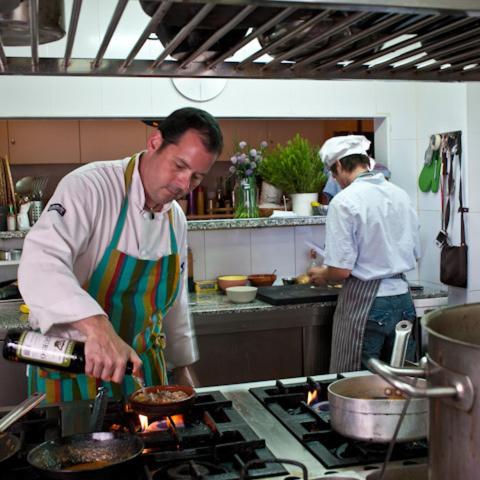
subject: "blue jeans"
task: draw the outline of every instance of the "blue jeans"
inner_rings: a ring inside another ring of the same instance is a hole
[[[415,310],[410,293],[406,294],[382,297],[377,297],[374,302],[368,315],[362,349],[362,367],[368,369],[368,359],[372,357],[377,358],[389,363],[395,339],[395,328],[397,323],[402,320],[409,320],[413,323],[416,317]],[[415,342],[411,335],[408,343],[407,354],[407,359],[413,361],[415,353]]]

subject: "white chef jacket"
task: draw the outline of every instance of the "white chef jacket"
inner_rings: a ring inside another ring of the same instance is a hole
[[[124,173],[130,158],[121,160],[90,163],[75,170],[62,179],[44,212],[26,237],[18,273],[19,289],[30,310],[29,321],[33,328],[39,328],[42,332],[85,341],[84,335],[68,324],[97,314],[106,314],[98,302],[82,288],[94,272],[112,238],[125,193]],[[117,249],[131,256],[147,260],[152,260],[171,253],[168,211],[173,209],[173,222],[180,258],[182,276],[176,301],[164,318],[163,326],[167,339],[165,354],[169,368],[188,365],[198,360],[198,352],[188,305],[187,278],[187,225],[185,215],[176,201],[165,205],[162,211],[154,214],[144,210],[145,195],[138,169],[140,154],[136,154],[136,161],[132,179],[127,216]]]
[[[413,270],[420,255],[419,226],[417,215],[406,192],[390,182],[386,181],[382,173],[358,177],[346,188],[340,191],[330,202],[326,223],[325,264],[332,267],[352,270],[352,275],[361,280],[382,279],[377,296],[399,295],[408,291],[408,284],[401,279],[388,279],[393,275]]]

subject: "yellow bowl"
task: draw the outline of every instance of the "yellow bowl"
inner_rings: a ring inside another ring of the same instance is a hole
[[[247,275],[233,275],[229,276],[220,276],[217,278],[217,282],[220,289],[225,292],[226,288],[237,286],[243,286],[247,285],[248,279]]]

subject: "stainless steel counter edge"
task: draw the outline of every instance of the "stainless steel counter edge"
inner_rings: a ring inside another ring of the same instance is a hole
[[[228,399],[232,401],[239,413],[246,419],[248,423],[259,436],[267,440],[267,446],[276,457],[296,460],[301,462],[308,468],[309,478],[315,479],[328,473],[325,478],[338,478],[368,480],[372,474],[380,469],[382,465],[373,463],[366,470],[364,466],[329,469],[324,466],[305,448],[300,444],[284,426],[249,393],[248,389],[275,385],[275,381],[263,381],[261,382],[205,387],[196,390],[200,393],[216,390],[220,390]],[[401,478],[409,478],[409,468],[416,469],[419,465],[413,465],[406,467],[402,461],[389,463],[388,470],[401,467],[405,477]],[[284,466],[291,474],[303,478],[300,468],[285,464]],[[285,384],[295,383],[304,381],[305,377],[282,379]],[[357,372],[345,373],[346,378],[364,375],[370,375],[370,372]],[[333,376],[329,375],[321,375],[311,377],[317,380]],[[427,459],[419,459],[414,461],[423,466]]]

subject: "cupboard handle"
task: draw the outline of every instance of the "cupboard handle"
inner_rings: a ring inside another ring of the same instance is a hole
[[[13,137],[10,141],[10,142],[12,145],[16,144],[16,141]]]

